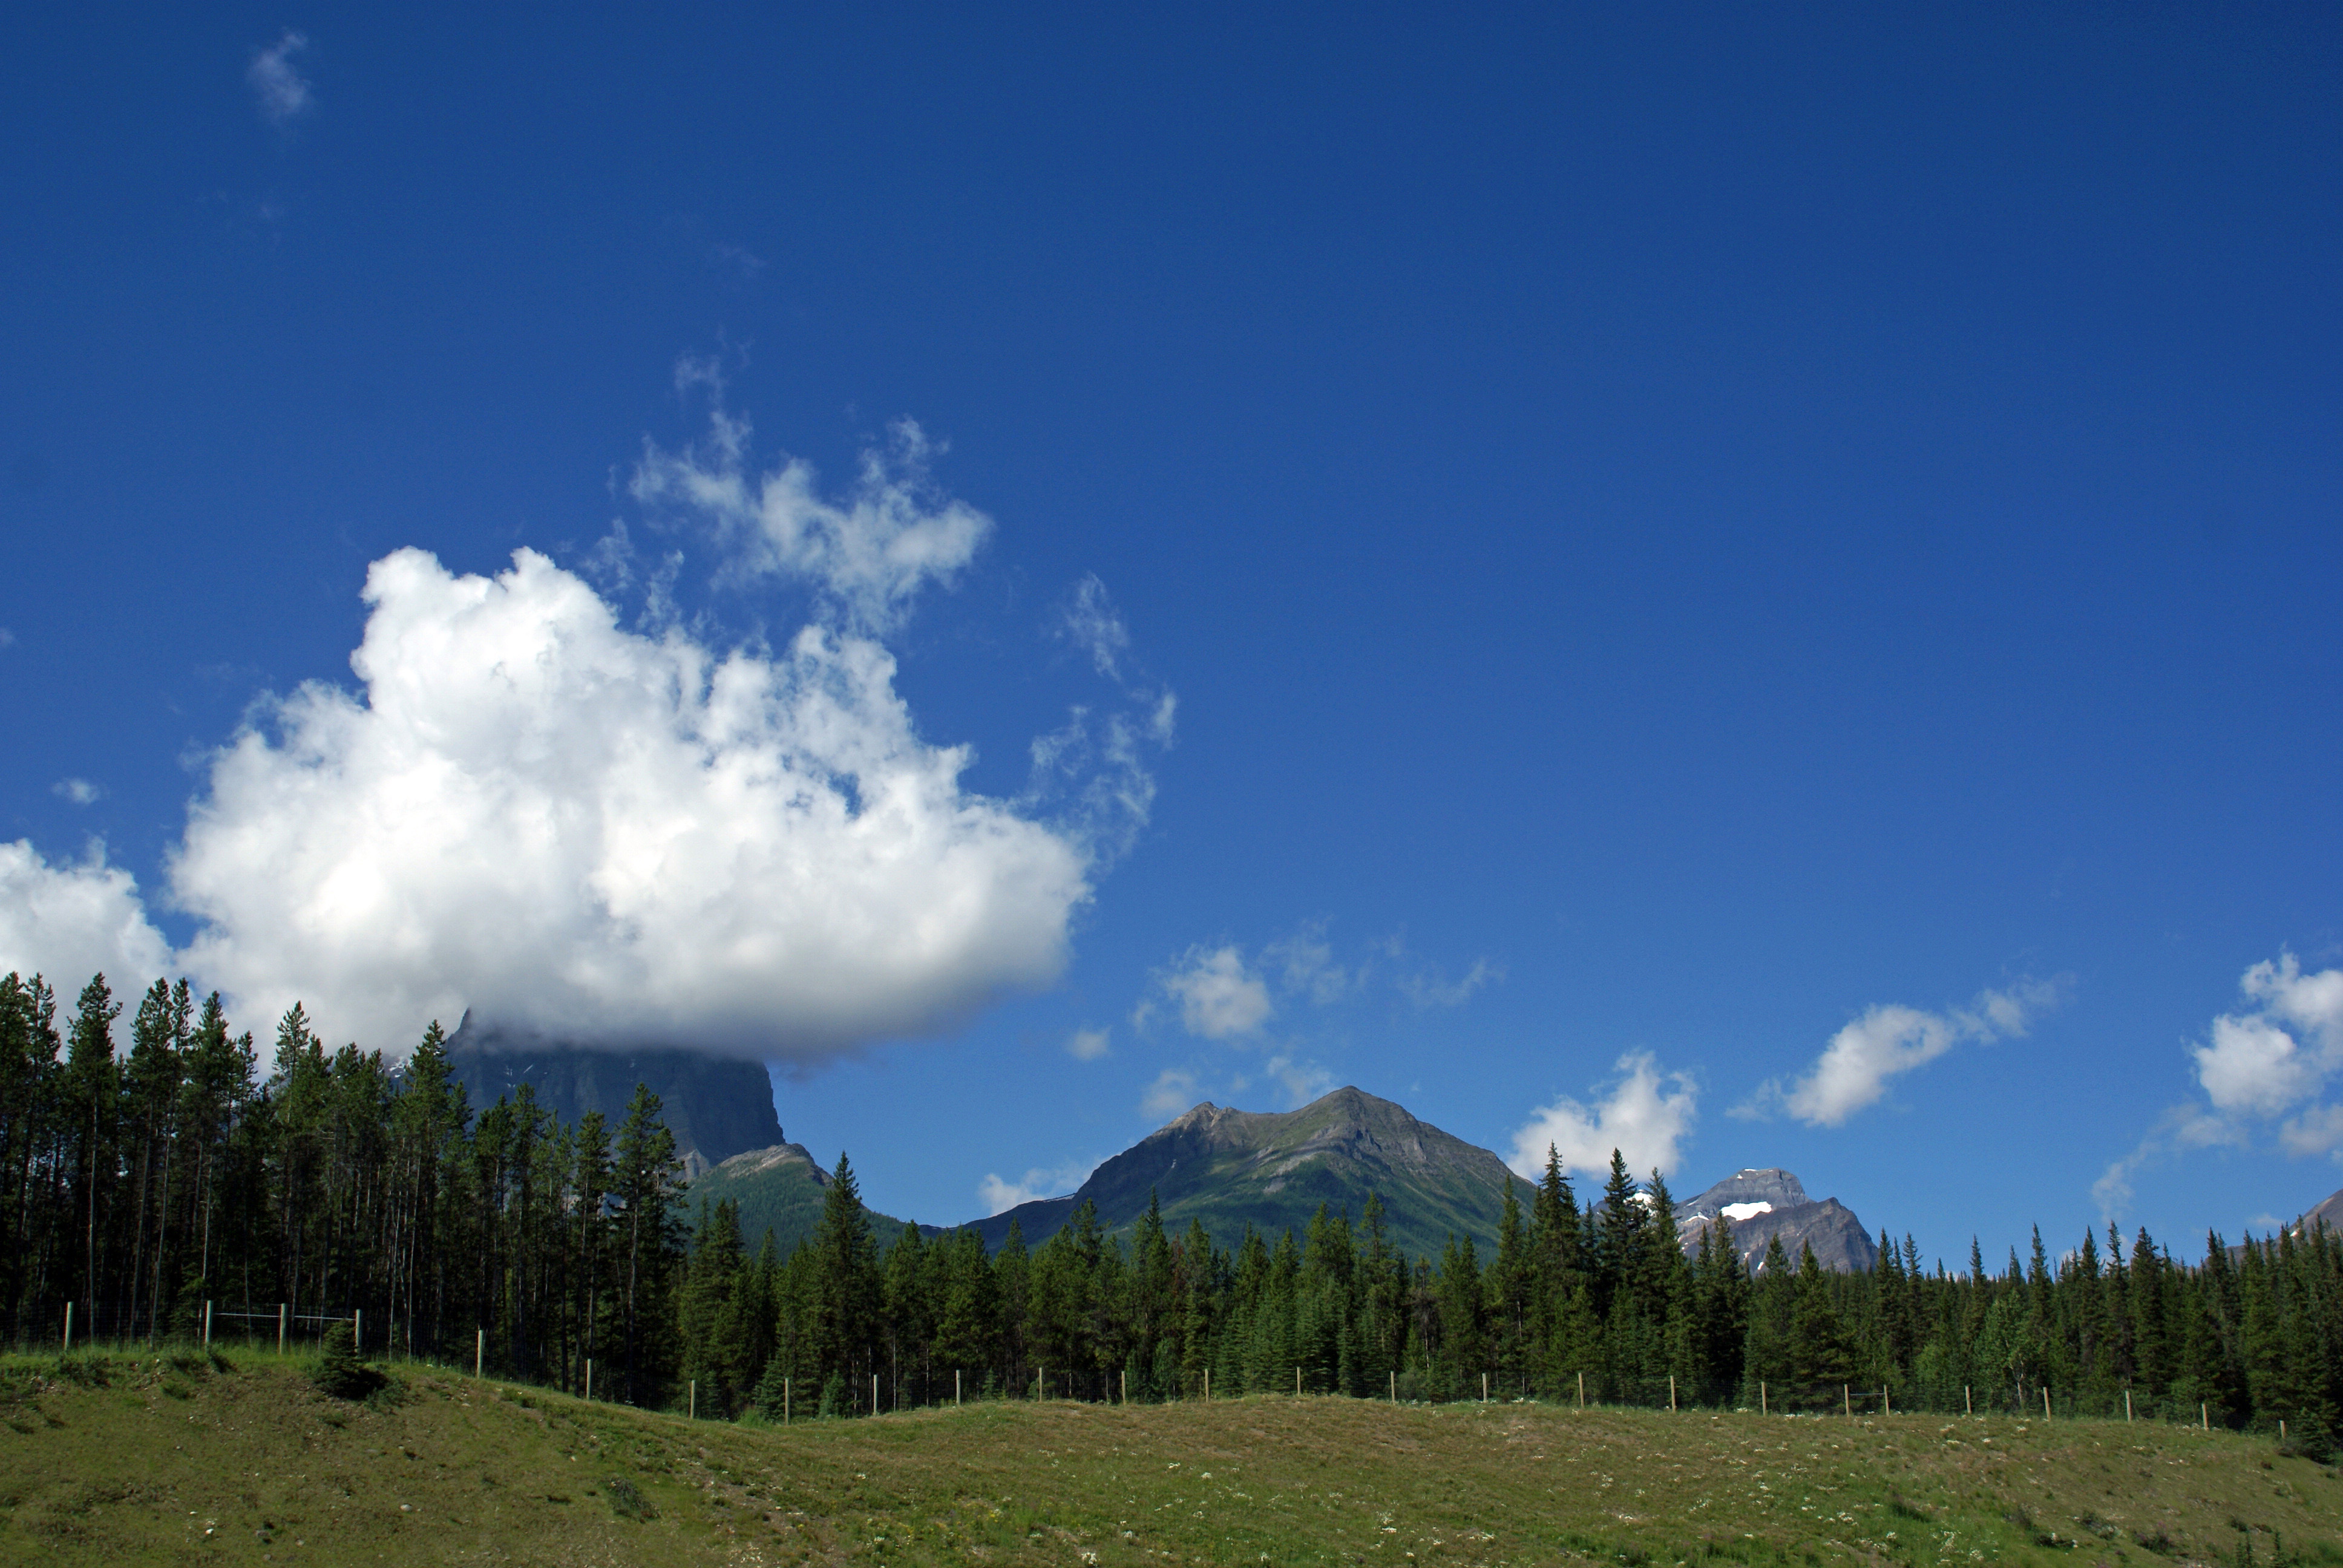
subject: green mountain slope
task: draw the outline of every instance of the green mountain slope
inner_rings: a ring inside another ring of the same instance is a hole
[[[1151,1191],[1161,1202],[1166,1226],[1176,1233],[1199,1218],[1220,1246],[1234,1246],[1247,1224],[1273,1237],[1292,1226],[1299,1234],[1322,1202],[1357,1221],[1371,1192],[1382,1197],[1387,1233],[1395,1245],[1414,1255],[1437,1256],[1450,1235],[1473,1235],[1484,1249],[1493,1240],[1510,1173],[1497,1156],[1423,1122],[1394,1103],[1346,1086],[1294,1112],[1254,1113],[1202,1104],[1098,1168],[1074,1194],[1019,1206],[974,1224],[990,1246],[1001,1242],[1013,1220],[1031,1244],[1055,1231],[1082,1200],[1092,1201],[1110,1231],[1125,1231],[1144,1211]]]
[[[810,1235],[819,1222],[829,1177],[802,1145],[785,1142],[736,1155],[701,1174],[684,1190],[684,1210],[695,1223],[702,1205],[729,1200],[738,1205],[739,1230],[744,1244],[753,1254],[769,1229],[779,1252],[785,1257],[801,1238]],[[882,1252],[895,1241],[903,1221],[870,1211],[871,1231]],[[922,1232],[935,1234],[935,1227],[920,1226]]]

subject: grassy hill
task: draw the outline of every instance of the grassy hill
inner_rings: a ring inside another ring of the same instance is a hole
[[[2236,1563],[2243,1542],[2258,1563],[2343,1563],[2343,1479],[2264,1441],[2152,1424],[1907,1417],[1857,1420],[1265,1398],[1152,1408],[1017,1402],[773,1429],[699,1422],[407,1366],[374,1405],[349,1405],[316,1393],[297,1362],[241,1353],[226,1359],[82,1356],[0,1362],[0,1563],[1004,1563],[1009,1564],[1505,1564],[1579,1561],[1665,1568],[1711,1562],[1811,1568],[1823,1564]]]
[[[1110,1231],[1125,1232],[1144,1211],[1151,1190],[1161,1202],[1167,1228],[1177,1233],[1200,1218],[1218,1245],[1233,1248],[1248,1223],[1273,1238],[1291,1226],[1300,1234],[1321,1202],[1358,1221],[1370,1191],[1383,1198],[1389,1237],[1410,1255],[1438,1256],[1450,1234],[1473,1236],[1484,1247],[1493,1240],[1510,1173],[1496,1155],[1423,1122],[1395,1103],[1344,1087],[1294,1112],[1253,1113],[1202,1104],[1098,1168],[1074,1195],[1021,1205],[976,1224],[990,1246],[999,1244],[1013,1217],[1031,1245],[1048,1238],[1083,1198],[1093,1201]]]

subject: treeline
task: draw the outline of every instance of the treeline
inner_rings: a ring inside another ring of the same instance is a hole
[[[688,1214],[659,1101],[639,1087],[619,1127],[593,1113],[564,1127],[522,1090],[475,1113],[452,1075],[437,1024],[398,1070],[351,1045],[328,1053],[297,1005],[280,1022],[266,1074],[250,1034],[233,1035],[218,1002],[159,980],[139,999],[119,1058],[111,1033],[122,1009],[98,977],[64,1023],[44,982],[0,980],[0,1299],[18,1342],[50,1341],[69,1302],[95,1337],[194,1337],[206,1308],[319,1321],[362,1312],[369,1350],[486,1362],[496,1372],[582,1391],[652,1404],[694,1400],[703,1415],[850,1414],[986,1396],[1166,1399],[1292,1392],[1424,1399],[1526,1396],[1658,1405],[2013,1411],[2121,1415],[2275,1430],[2319,1452],[2334,1445],[2343,1392],[2343,1240],[2323,1231],[2228,1246],[2212,1234],[2200,1264],[2181,1264],[2147,1235],[2089,1234],[2054,1261],[2036,1232],[2029,1259],[1989,1274],[1975,1247],[1964,1272],[1924,1269],[1915,1242],[1885,1236],[1872,1271],[1837,1274],[1773,1247],[1751,1277],[1720,1220],[1686,1255],[1665,1181],[1636,1182],[1615,1154],[1599,1201],[1583,1205],[1555,1160],[1526,1193],[1508,1193],[1491,1254],[1460,1237],[1436,1259],[1406,1257],[1389,1241],[1377,1199],[1353,1218],[1321,1211],[1301,1236],[1169,1231],[1152,1205],[1127,1237],[1110,1237],[1088,1204],[1037,1247],[1015,1231],[990,1255],[973,1231],[877,1237],[842,1155],[816,1230],[784,1257],[769,1236],[744,1240],[729,1203]]]
[[[681,1172],[657,1098],[639,1089],[618,1128],[595,1112],[562,1127],[528,1090],[475,1113],[452,1072],[437,1022],[398,1070],[350,1044],[329,1053],[297,1003],[277,1025],[271,1066],[264,1074],[251,1033],[233,1033],[216,994],[197,1004],[186,982],[156,981],[136,1002],[126,1055],[116,1052],[112,1030],[124,1010],[101,974],[85,988],[62,1028],[46,982],[12,973],[0,981],[0,1307],[15,1342],[60,1344],[69,1307],[82,1339],[197,1338],[211,1310],[215,1335],[275,1337],[282,1312],[294,1337],[316,1339],[324,1319],[358,1317],[368,1351],[475,1361],[505,1374],[580,1387],[588,1358],[597,1362],[597,1389],[644,1402],[663,1397],[677,1352],[673,1311],[682,1242],[674,1201]]]
[[[1526,1206],[1509,1191],[1489,1258],[1466,1236],[1435,1260],[1403,1257],[1386,1240],[1379,1201],[1371,1198],[1357,1223],[1321,1208],[1302,1236],[1246,1233],[1223,1249],[1196,1223],[1173,1235],[1151,1204],[1126,1241],[1106,1236],[1087,1202],[1058,1233],[1031,1251],[1016,1229],[990,1258],[970,1230],[930,1240],[907,1224],[881,1256],[843,1156],[829,1184],[820,1228],[788,1256],[746,1255],[729,1204],[703,1209],[680,1292],[681,1373],[698,1381],[702,1411],[780,1412],[785,1393],[799,1410],[850,1413],[946,1401],[959,1392],[1161,1400],[1292,1392],[1438,1400],[1490,1397],[1802,1410],[2036,1411],[2046,1392],[2057,1414],[2123,1415],[2275,1430],[2319,1452],[2333,1444],[2343,1362],[2343,1241],[2327,1231],[2248,1242],[2234,1256],[2217,1233],[2201,1266],[2180,1265],[2141,1230],[2127,1254],[2114,1230],[2052,1262],[2036,1231],[2030,1261],[1989,1275],[1974,1248],[1966,1273],[1924,1269],[1915,1241],[1884,1236],[1871,1272],[1834,1273],[1773,1243],[1752,1278],[1720,1220],[1686,1255],[1664,1180],[1637,1185],[1615,1153],[1600,1201],[1583,1207],[1553,1154]]]

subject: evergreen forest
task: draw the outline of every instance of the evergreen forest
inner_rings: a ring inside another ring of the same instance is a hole
[[[437,1023],[401,1066],[350,1044],[329,1052],[297,1004],[278,1022],[269,1057],[185,982],[155,981],[129,1010],[126,1053],[113,1040],[126,1005],[96,977],[65,1015],[40,977],[0,980],[0,1311],[16,1344],[58,1345],[70,1312],[81,1340],[317,1339],[328,1322],[352,1322],[366,1356],[426,1358],[582,1393],[634,1402],[750,1421],[859,1415],[963,1398],[1185,1399],[1302,1392],[1412,1400],[1509,1399],[1825,1412],[1898,1410],[2115,1416],[2278,1432],[2304,1452],[2332,1453],[2343,1400],[2343,1239],[2323,1229],[2229,1244],[2214,1233],[2192,1264],[2147,1233],[2085,1232],[2054,1257],[2036,1230],[2029,1252],[1989,1271],[1976,1245],[1957,1272],[1884,1235],[1873,1271],[1838,1274],[1775,1247],[1746,1271],[1722,1221],[1686,1252],[1664,1180],[1636,1181],[1615,1154],[1601,1192],[1584,1203],[1556,1161],[1505,1201],[1489,1256],[1464,1236],[1433,1257],[1407,1257],[1388,1242],[1380,1199],[1354,1216],[1321,1210],[1300,1235],[1171,1231],[1152,1206],[1127,1237],[1111,1237],[1087,1203],[1054,1235],[985,1248],[973,1231],[877,1233],[841,1155],[816,1231],[783,1256],[769,1237],[744,1238],[729,1202],[691,1208],[658,1099],[640,1088],[617,1126],[593,1112],[564,1126],[528,1093],[475,1109],[453,1078]]]

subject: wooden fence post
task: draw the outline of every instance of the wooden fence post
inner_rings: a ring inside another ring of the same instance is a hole
[[[1677,1400],[1675,1380],[1672,1373],[1669,1377],[1670,1397],[1670,1409],[1672,1412],[1675,1412],[1677,1409]]]
[[[481,1329],[476,1332],[476,1353],[475,1374],[477,1380],[482,1376],[484,1364],[485,1330]]]
[[[592,1398],[593,1365],[591,1358],[585,1358],[584,1370],[584,1401],[590,1402]],[[694,1387],[694,1399],[696,1404],[696,1382]]]
[[[688,1418],[696,1421],[696,1379],[690,1381],[688,1411]]]
[[[1851,1407],[1851,1392],[1849,1385],[1843,1385],[1843,1408],[1845,1418],[1851,1421],[1852,1417]]]
[[[961,1383],[962,1374],[960,1369],[956,1369],[954,1373],[955,1386],[955,1408],[960,1407],[962,1402],[961,1397]]]
[[[1769,1412],[1766,1383],[1761,1379],[1761,1416],[1769,1414]]]
[[[2127,1387],[2125,1391],[2125,1404],[2127,1423],[2130,1423],[2133,1418],[2132,1408],[2131,1392]]]
[[[70,1301],[65,1303],[64,1320],[63,1342],[63,1354],[69,1354],[73,1337],[73,1312],[74,1303]]]
[[[2050,1392],[2046,1382],[2042,1390],[2046,1424],[2049,1424],[2053,1420]]]
[[[1585,1407],[1584,1383],[1584,1372],[1577,1372],[1577,1397],[1578,1408],[1582,1410]]]
[[[1964,1385],[1965,1415],[1974,1416],[1973,1402],[1970,1385]]]
[[[212,1339],[213,1301],[206,1300],[205,1309],[203,1341],[204,1345],[206,1350],[211,1346]]]

